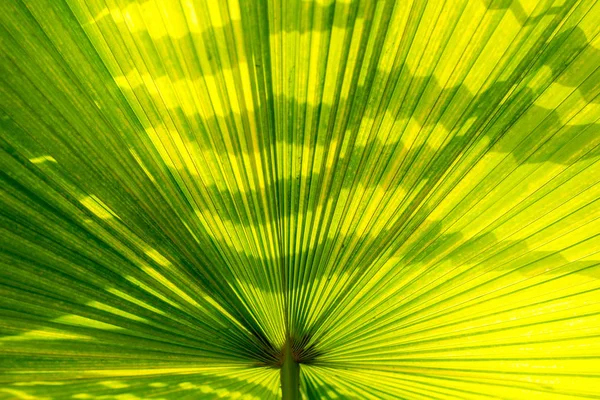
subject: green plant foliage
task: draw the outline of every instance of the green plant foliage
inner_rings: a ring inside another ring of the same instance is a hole
[[[600,398],[600,2],[586,0],[4,0],[1,13],[0,298],[0,399],[173,399],[296,398],[319,399],[542,399]]]

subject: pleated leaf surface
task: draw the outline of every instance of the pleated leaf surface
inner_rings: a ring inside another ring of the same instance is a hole
[[[600,5],[595,0],[302,0],[6,0],[1,9],[0,302],[0,399],[140,399],[281,398],[278,365],[286,338],[290,336],[301,367],[301,393],[306,399],[549,399],[600,398]]]

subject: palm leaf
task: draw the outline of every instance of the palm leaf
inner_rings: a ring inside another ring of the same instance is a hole
[[[317,1],[107,0],[8,0],[2,7],[1,135],[0,399],[98,399],[297,398],[327,398],[478,399],[482,398],[551,399],[600,398],[600,128],[600,4],[590,0]]]

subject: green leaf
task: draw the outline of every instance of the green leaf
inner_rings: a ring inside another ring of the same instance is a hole
[[[554,399],[600,398],[600,3],[589,0],[411,0],[285,0],[7,0],[1,16],[0,295],[0,399],[100,399],[295,398],[298,385],[302,398],[417,399]]]

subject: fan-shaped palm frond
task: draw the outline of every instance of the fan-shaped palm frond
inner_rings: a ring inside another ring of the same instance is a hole
[[[1,123],[0,399],[202,399],[206,398],[513,399],[600,398],[600,4],[593,0],[314,0],[7,0],[2,3]]]

